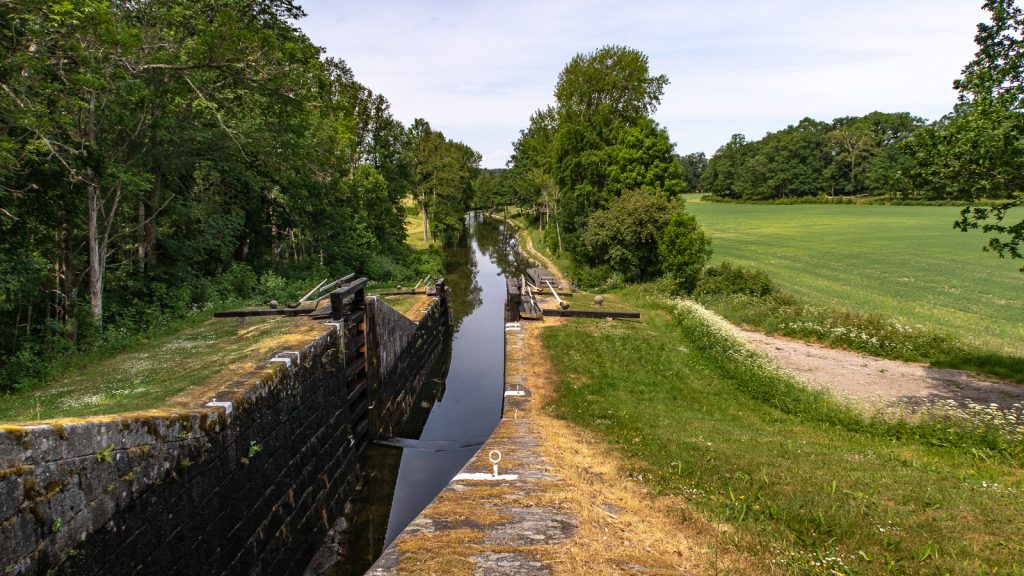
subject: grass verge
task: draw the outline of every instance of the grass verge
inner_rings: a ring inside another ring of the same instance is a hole
[[[115,355],[96,353],[77,356],[56,375],[40,386],[4,396],[0,399],[0,421],[8,422],[91,416],[185,405],[197,395],[212,391],[251,370],[262,368],[274,353],[303,346],[325,330],[323,326],[307,319],[278,317],[267,319],[248,319],[242,324],[236,319],[211,319],[182,329],[166,331],[139,338],[129,347]]]
[[[739,546],[751,550],[784,572],[842,574],[931,573],[1024,574],[1024,525],[1017,520],[1024,511],[1024,477],[1019,449],[1004,441],[993,441],[992,430],[972,430],[955,422],[893,422],[869,418],[791,381],[736,346],[713,320],[636,287],[609,296],[605,304],[640,307],[644,322],[572,322],[545,330],[544,339],[559,377],[558,398],[550,408],[558,415],[592,430],[619,449],[633,466],[631,473],[649,483],[654,490],[680,496],[717,523]]]

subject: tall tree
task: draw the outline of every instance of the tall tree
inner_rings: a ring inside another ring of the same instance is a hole
[[[576,238],[591,213],[606,206],[615,195],[607,189],[612,149],[621,139],[624,131],[653,115],[660,103],[668,77],[650,74],[648,57],[641,52],[624,46],[606,46],[594,52],[576,55],[561,72],[555,89],[558,128],[554,138],[555,164],[553,168],[555,179],[561,190],[559,217],[562,231],[571,247],[576,247]]]
[[[695,152],[678,157],[683,169],[686,182],[686,190],[689,192],[699,192],[703,191],[700,184],[703,174],[707,167],[708,161],[706,155],[702,152]]]
[[[409,131],[391,116],[387,100],[359,83],[343,61],[321,58],[322,52],[293,24],[304,15],[293,0],[80,0],[11,0],[0,6],[0,181],[0,392],[18,385],[25,375],[39,374],[44,358],[103,339],[92,327],[146,328],[165,314],[179,314],[218,297],[251,296],[252,278],[273,273],[301,276],[326,269],[403,273],[405,256],[402,200],[415,186]],[[436,165],[451,183],[430,198],[452,213],[464,206],[478,154],[439,135],[444,147]]]

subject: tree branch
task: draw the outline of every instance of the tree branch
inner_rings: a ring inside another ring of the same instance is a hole
[[[227,127],[219,111],[215,107],[212,111],[218,122],[221,128],[231,139],[235,144],[244,160],[248,161],[249,160],[242,146],[235,136],[232,130]],[[202,101],[212,104],[202,93],[194,83],[184,74],[182,76],[189,85]]]

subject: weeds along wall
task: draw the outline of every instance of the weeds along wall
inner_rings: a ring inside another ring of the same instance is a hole
[[[359,480],[358,458],[367,444],[405,419],[410,401],[422,384],[425,369],[438,351],[448,323],[447,294],[443,289],[418,323],[407,320],[378,299],[368,299],[365,309],[324,329],[324,333],[295,354],[282,354],[263,371],[244,374],[207,403],[181,413],[154,412],[0,428],[0,574],[301,574],[331,525],[342,513]]]

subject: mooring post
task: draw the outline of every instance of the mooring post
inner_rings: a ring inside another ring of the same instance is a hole
[[[506,277],[507,292],[506,299],[505,322],[518,322],[520,319],[521,293],[521,287],[518,279],[510,278]]]
[[[368,282],[368,278],[361,278],[350,283],[342,285],[330,293],[331,313],[331,318],[336,321],[340,321],[345,317],[366,309],[365,298],[365,289]]]
[[[446,314],[448,310],[448,293],[445,278],[441,278],[434,284],[434,291],[440,305],[442,314]]]

